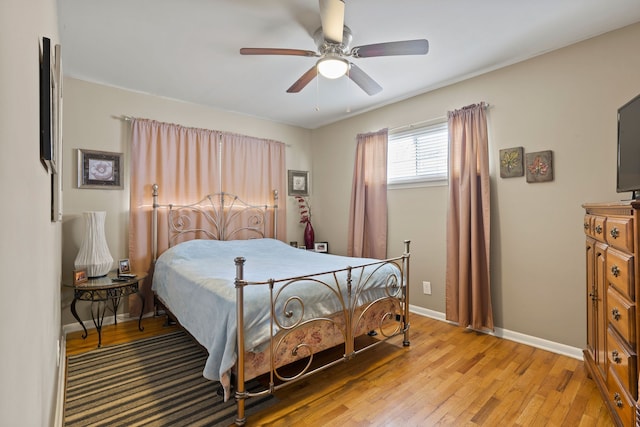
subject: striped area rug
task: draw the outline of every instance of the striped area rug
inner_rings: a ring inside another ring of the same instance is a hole
[[[228,426],[234,422],[236,408],[234,398],[225,403],[216,393],[219,383],[205,379],[202,375],[207,353],[182,330],[164,335],[148,338],[125,344],[100,348],[83,354],[68,357],[65,403],[65,426],[157,426]],[[246,415],[258,411],[275,402],[272,394],[264,397],[249,398],[246,402]],[[247,384],[248,391],[261,389],[259,384],[255,381]]]

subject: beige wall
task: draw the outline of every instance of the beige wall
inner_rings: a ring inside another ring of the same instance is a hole
[[[53,425],[57,393],[57,342],[61,335],[59,282],[60,278],[60,223],[50,222],[50,176],[40,163],[39,144],[39,47],[42,36],[50,37],[52,44],[58,43],[57,21],[54,0],[3,0],[0,4],[0,135],[0,195],[2,202],[0,213],[1,234],[0,241],[0,270],[2,274],[0,306],[0,341],[3,345],[0,367],[0,425],[37,427]]]
[[[71,78],[64,78],[64,187],[63,248],[62,266],[64,278],[71,277],[74,261],[82,240],[83,228],[82,212],[89,210],[103,210],[107,212],[105,229],[111,254],[115,260],[128,257],[129,166],[130,123],[121,118],[125,116],[145,118],[188,126],[232,132],[280,141],[287,144],[286,155],[287,169],[309,170],[311,165],[310,131],[299,128],[187,103],[109,87]],[[78,148],[125,153],[124,160],[125,177],[123,190],[79,189],[77,185],[77,152]],[[288,217],[286,234],[282,239],[302,240],[302,229],[297,222],[295,209]],[[68,308],[73,296],[68,290],[64,290],[62,305],[63,324],[75,323]],[[89,319],[88,304],[77,304],[78,312],[83,319]],[[293,209],[293,202],[285,193],[280,195],[280,203],[286,203],[289,212]]]
[[[415,123],[446,116],[447,111],[481,101],[490,103],[489,120],[492,187],[492,275],[493,301],[496,327],[580,348],[585,345],[586,305],[581,203],[588,201],[615,201],[631,195],[616,193],[616,109],[640,92],[640,54],[640,23],[632,26],[505,68],[313,131],[313,160],[316,234],[338,253],[346,253],[347,220],[356,134]],[[403,239],[412,239],[411,304],[439,312],[445,311],[445,270],[447,187],[419,188],[389,191],[389,256],[401,253]],[[526,152],[553,150],[555,180],[549,183],[528,184],[524,177],[505,179],[499,177],[498,150],[522,145]],[[422,295],[422,281],[432,281],[433,295]]]

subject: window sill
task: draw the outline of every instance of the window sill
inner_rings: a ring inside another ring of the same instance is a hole
[[[439,180],[437,181],[418,181],[410,182],[388,183],[387,186],[387,190],[406,189],[413,188],[432,187],[447,186],[449,181],[443,180]]]

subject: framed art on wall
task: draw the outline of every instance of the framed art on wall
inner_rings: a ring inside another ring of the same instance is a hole
[[[54,133],[53,125],[54,121],[54,110],[53,99],[54,101],[55,79],[54,72],[52,68],[52,61],[51,42],[49,38],[43,37],[42,39],[39,78],[40,104],[40,158],[46,170],[51,173],[55,173],[55,149],[53,137]]]
[[[542,151],[530,153],[526,153],[525,157],[526,169],[526,181],[529,183],[536,183],[553,181],[554,175],[552,157],[553,159],[553,154],[551,150],[545,150],[547,151]]]
[[[499,151],[500,159],[500,176],[503,178],[519,177],[524,175],[523,161],[524,163],[523,154],[524,150],[523,147],[514,147],[512,148],[502,149]]]
[[[78,149],[78,188],[103,189],[123,189],[122,177],[123,163],[123,154],[119,153]]]
[[[309,172],[306,171],[288,170],[288,195],[293,196],[308,196],[309,188]]]

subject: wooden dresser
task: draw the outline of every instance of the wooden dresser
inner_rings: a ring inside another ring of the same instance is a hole
[[[640,202],[585,204],[584,230],[586,235],[587,346],[583,353],[586,369],[597,384],[616,424],[624,426],[636,426],[638,393],[638,375],[637,358],[640,327],[636,298],[640,295],[639,284]]]

